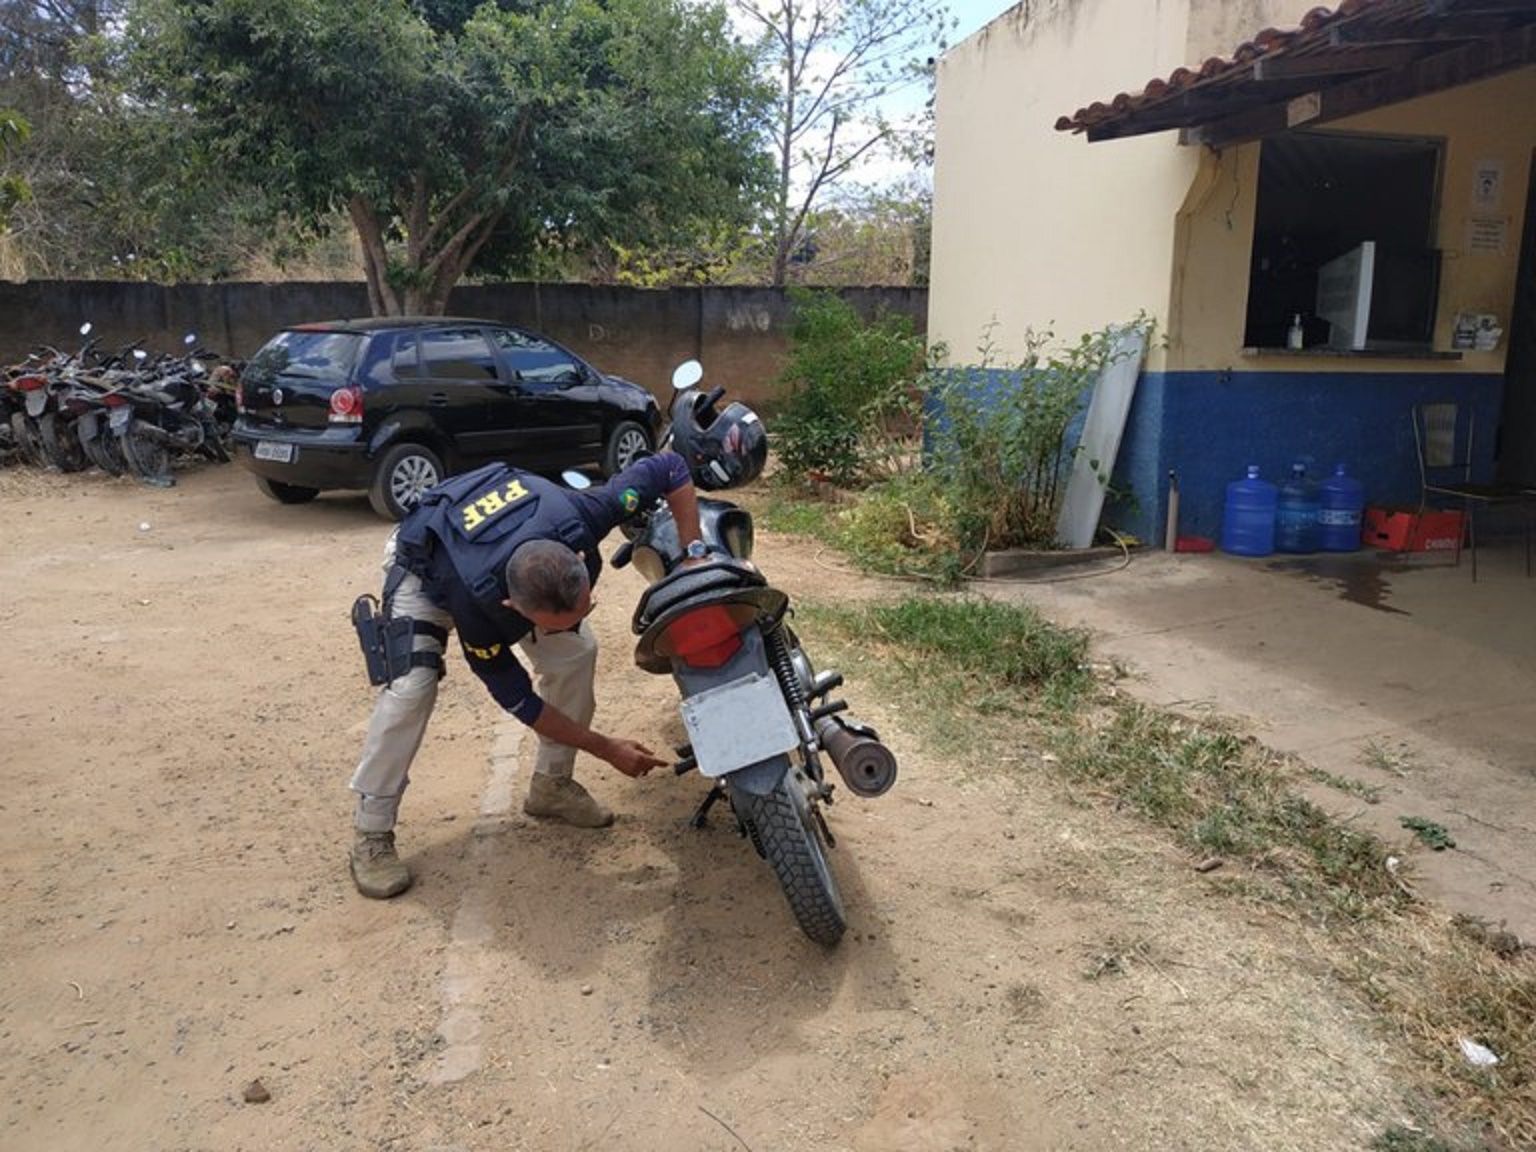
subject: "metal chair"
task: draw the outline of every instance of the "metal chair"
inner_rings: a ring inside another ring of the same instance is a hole
[[[1452,400],[1414,405],[1413,422],[1421,485],[1420,514],[1433,504],[1458,503],[1465,519],[1465,534],[1474,583],[1477,578],[1476,510],[1496,505],[1514,505],[1520,508],[1524,537],[1527,578],[1532,572],[1531,506],[1536,500],[1536,492],[1518,485],[1472,481],[1474,453],[1475,413]],[[1457,533],[1454,563],[1459,564],[1463,537]]]

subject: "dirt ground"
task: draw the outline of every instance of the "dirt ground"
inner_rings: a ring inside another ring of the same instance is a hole
[[[530,744],[454,657],[398,829],[417,886],[390,903],[361,899],[347,876],[352,770],[372,698],[346,614],[355,595],[375,588],[385,528],[360,496],[332,496],[298,509],[267,502],[237,467],[190,469],[170,491],[89,475],[0,472],[0,618],[6,639],[0,779],[0,1146],[10,1152],[134,1150],[699,1150],[905,1152],[1060,1149],[1355,1150],[1410,1114],[1389,1040],[1330,975],[1305,926],[1215,895],[1181,854],[1108,808],[1027,771],[1039,754],[1021,747],[1007,776],[932,756],[844,662],[853,712],[879,727],[902,761],[897,788],[874,802],[841,793],[831,815],[851,929],[830,954],[801,938],[769,873],[719,812],[703,832],[686,827],[702,785],[663,774],[633,782],[586,758],[577,773],[621,814],[612,830],[579,832],[526,820],[519,809]],[[619,570],[599,584],[599,726],[663,747],[680,732],[673,685],[634,669],[628,624],[639,577]],[[833,576],[806,543],[760,531],[758,562],[801,600],[904,593],[907,589]]]

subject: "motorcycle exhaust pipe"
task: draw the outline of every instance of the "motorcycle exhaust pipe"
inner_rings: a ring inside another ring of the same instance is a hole
[[[815,722],[815,729],[819,740],[850,791],[862,797],[871,798],[882,795],[892,787],[897,775],[897,764],[893,753],[879,740],[873,729],[859,723],[828,715]]]

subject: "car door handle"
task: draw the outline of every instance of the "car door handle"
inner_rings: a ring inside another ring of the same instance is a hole
[[[448,406],[450,402],[450,398],[448,393],[439,391],[431,394],[428,400],[428,405],[436,407],[443,407]]]

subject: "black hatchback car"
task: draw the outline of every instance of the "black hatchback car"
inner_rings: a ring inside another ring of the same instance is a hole
[[[560,345],[525,330],[485,320],[432,317],[353,320],[300,324],[277,333],[246,365],[240,380],[234,437],[237,461],[253,473],[263,493],[285,504],[305,503],[327,489],[364,489],[381,517],[399,520],[427,489],[447,476],[496,460],[541,473],[594,465],[609,475],[654,448],[662,420],[656,400],[643,387],[602,373]]]

